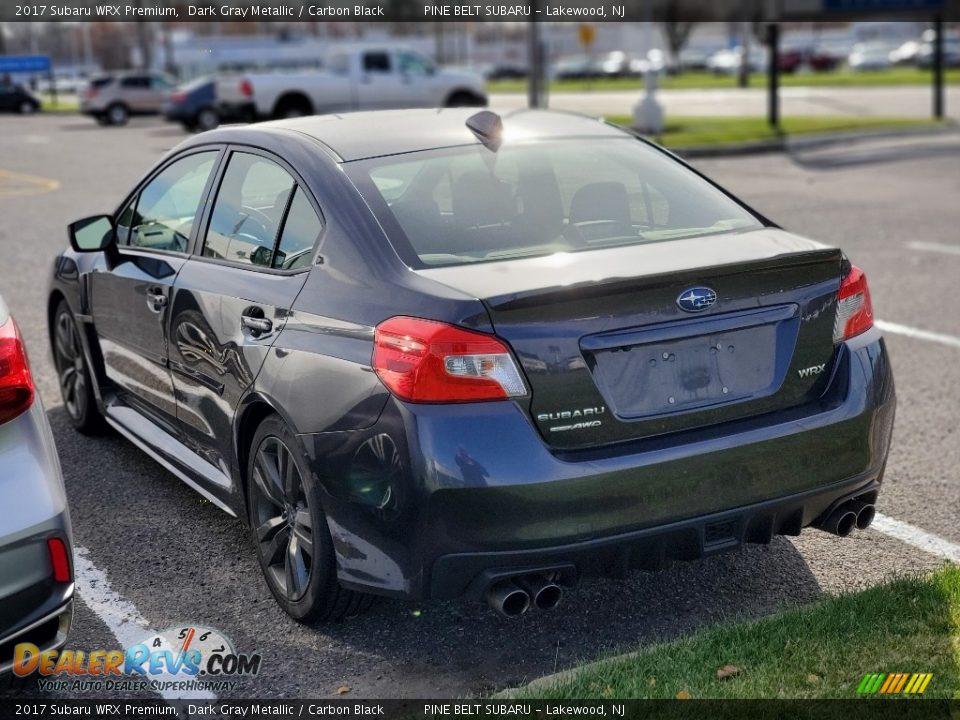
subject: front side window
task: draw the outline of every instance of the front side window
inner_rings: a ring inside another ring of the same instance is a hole
[[[270,268],[274,266],[274,252],[280,226],[296,183],[289,173],[272,161],[250,153],[234,152],[231,157],[215,200],[202,254],[207,257]]]
[[[119,215],[117,222],[118,244],[139,248],[169,252],[185,252],[204,191],[219,151],[209,151],[192,154],[169,165],[150,181]]]
[[[496,153],[481,145],[421,152],[344,164],[350,176],[378,213],[385,213],[398,223],[403,236],[396,239],[397,248],[413,265],[448,265],[596,249],[762,227],[759,220],[728,196],[669,157],[633,138],[505,143]]]
[[[407,51],[404,51],[399,54],[399,68],[402,73],[418,75],[428,75],[432,70],[432,63],[425,57],[419,54]]]

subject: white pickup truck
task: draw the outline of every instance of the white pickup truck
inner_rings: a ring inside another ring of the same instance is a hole
[[[221,110],[225,115],[249,119],[282,118],[343,111],[423,107],[484,106],[487,102],[483,79],[477,74],[439,70],[428,57],[414,50],[395,46],[335,46],[324,60],[322,70],[298,73],[248,73],[218,79],[216,91]]]

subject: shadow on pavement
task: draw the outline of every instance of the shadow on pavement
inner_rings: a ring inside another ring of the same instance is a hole
[[[789,156],[794,164],[810,170],[829,170],[876,164],[884,164],[956,155],[960,155],[960,144],[948,140],[936,141],[927,140],[922,143],[879,144],[871,141],[855,142],[817,150],[789,150]]]

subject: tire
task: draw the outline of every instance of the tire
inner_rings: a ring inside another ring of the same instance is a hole
[[[195,115],[194,125],[194,129],[201,132],[214,129],[219,126],[220,122],[219,112],[212,108],[203,108]]]
[[[284,119],[308,116],[313,114],[313,109],[309,102],[306,98],[299,96],[288,96],[281,99],[277,105],[274,114],[274,119]]]
[[[338,582],[335,556],[328,526],[321,507],[319,487],[307,464],[298,441],[278,416],[270,415],[259,425],[251,444],[247,471],[249,516],[252,537],[265,581],[280,607],[297,622],[338,622],[357,614],[369,604],[369,596],[343,588]]]
[[[20,114],[24,115],[28,115],[32,114],[36,112],[38,108],[35,103],[28,100],[25,100],[20,103],[18,110],[19,109]]]
[[[92,376],[82,349],[80,331],[75,318],[65,300],[61,300],[53,316],[52,339],[54,362],[57,372],[61,395],[68,418],[75,429],[83,434],[97,434],[105,428],[105,422],[97,406],[93,388]]]
[[[194,122],[185,120],[180,123],[185,132],[192,133],[197,131],[197,128]]]
[[[446,107],[480,107],[485,104],[482,100],[472,93],[464,91],[456,91],[447,100]]]
[[[106,115],[99,114],[94,117],[98,125],[105,126],[109,125],[109,121]]]
[[[106,109],[106,117],[109,125],[120,126],[127,124],[129,118],[129,111],[127,107],[121,103],[113,103]]]

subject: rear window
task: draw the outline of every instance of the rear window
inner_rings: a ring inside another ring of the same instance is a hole
[[[415,153],[346,164],[354,182],[393,231],[391,235],[400,255],[413,266],[450,265],[581,251],[762,227],[757,218],[718,189],[664,154],[632,138],[523,143],[503,146],[495,153],[481,145]]]

